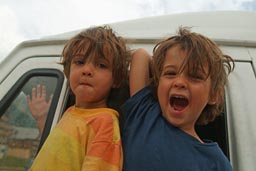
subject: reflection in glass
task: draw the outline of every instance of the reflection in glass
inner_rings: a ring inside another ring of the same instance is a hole
[[[45,85],[46,90],[45,99],[47,103],[51,99],[51,95],[54,94],[57,82],[57,78],[51,77],[40,76],[31,78],[23,87],[21,91],[17,96],[11,103],[5,112],[1,117],[0,122],[0,170],[27,170],[36,154],[39,144],[41,135],[41,131],[44,127],[44,123],[46,119],[47,115],[46,114],[43,124],[42,122],[42,127],[39,131],[37,120],[33,116],[29,108],[27,98],[28,94],[32,99],[32,88],[37,87],[37,85]],[[46,113],[48,114],[48,110],[50,106],[50,103]]]

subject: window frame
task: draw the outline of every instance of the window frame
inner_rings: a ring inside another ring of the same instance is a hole
[[[43,69],[34,69],[30,70],[22,75],[9,90],[3,98],[0,103],[0,118],[8,108],[19,94],[21,91],[23,87],[31,78],[35,77],[46,76],[53,77],[57,78],[57,82],[56,87],[50,108],[47,117],[44,127],[43,131],[37,151],[38,152],[41,148],[49,133],[50,133],[51,127],[55,113],[58,103],[60,94],[62,89],[58,87],[63,87],[64,78],[64,74],[60,71],[57,69],[45,69],[41,68]]]

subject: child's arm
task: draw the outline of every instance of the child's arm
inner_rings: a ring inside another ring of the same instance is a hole
[[[149,69],[150,65],[151,57],[147,52],[146,50],[142,49],[137,49],[132,55],[131,60],[130,75],[129,80],[130,78],[130,96],[132,96],[137,92],[149,84]]]

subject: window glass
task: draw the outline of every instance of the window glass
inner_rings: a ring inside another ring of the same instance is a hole
[[[40,141],[42,131],[43,132],[45,121],[47,117],[52,97],[55,91],[57,83],[57,78],[50,76],[36,76],[29,79],[24,85],[21,90],[14,94],[17,95],[5,111],[1,116],[0,123],[0,170],[4,169],[5,170],[27,170],[37,152]],[[32,108],[29,107],[28,98],[29,98],[32,105]],[[45,91],[43,90],[43,86],[45,86]],[[31,92],[34,87],[34,93]]]

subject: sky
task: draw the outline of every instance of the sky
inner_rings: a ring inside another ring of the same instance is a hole
[[[140,18],[154,16],[176,13],[202,11],[233,10],[252,11],[256,11],[256,0],[0,0],[0,62],[5,57],[20,43],[25,40],[38,39],[42,37],[80,29],[95,25],[99,25]]]

